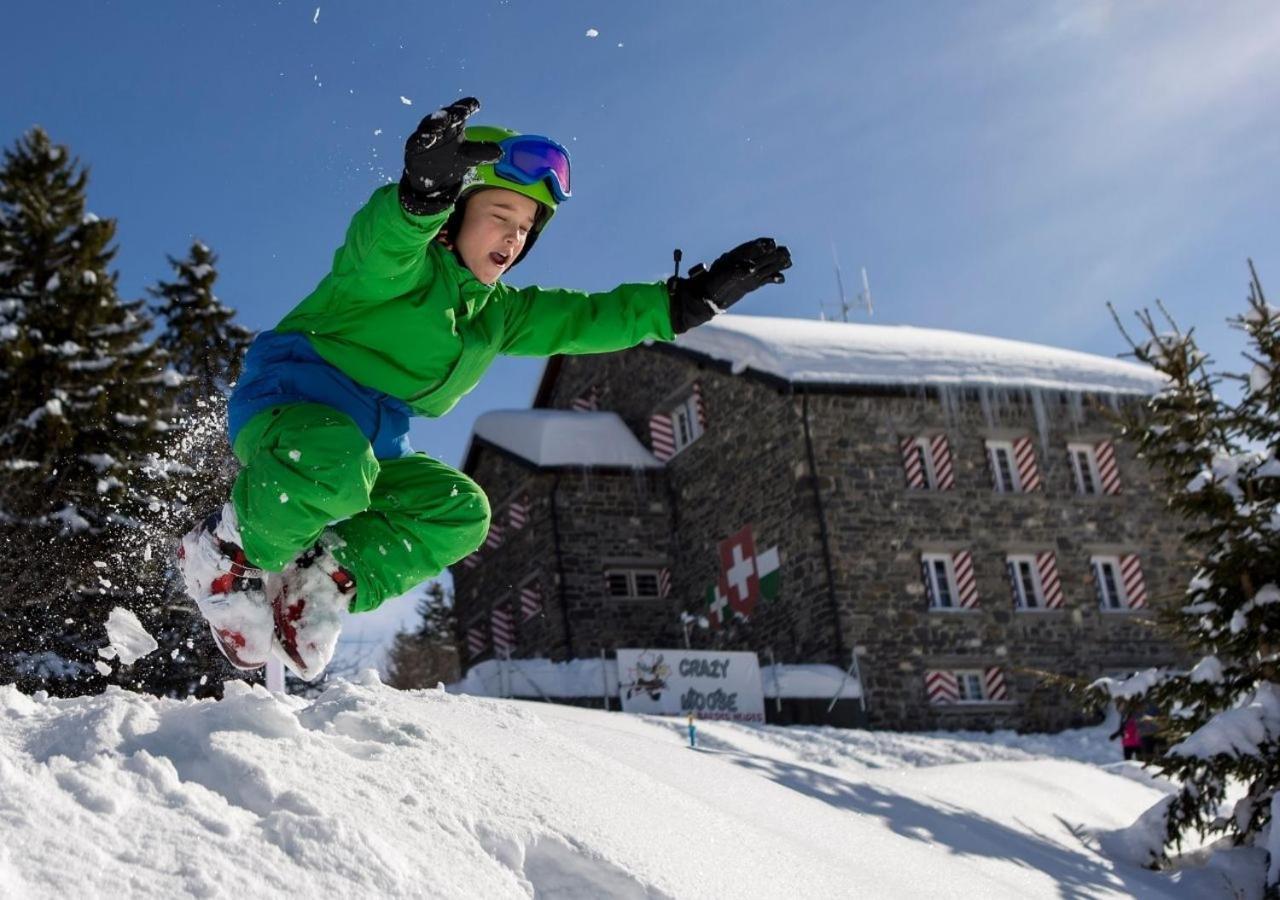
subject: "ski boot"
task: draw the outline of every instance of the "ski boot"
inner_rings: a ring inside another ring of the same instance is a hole
[[[240,535],[234,507],[229,502],[184,536],[177,552],[179,569],[187,590],[208,623],[216,646],[234,667],[247,671],[262,667],[268,659],[272,640],[273,621],[263,582],[263,573],[249,562],[240,545]]]
[[[332,659],[341,629],[341,615],[355,598],[356,582],[350,572],[341,566],[326,545],[327,536],[267,582],[274,623],[273,653],[297,676],[308,682],[318,678]]]

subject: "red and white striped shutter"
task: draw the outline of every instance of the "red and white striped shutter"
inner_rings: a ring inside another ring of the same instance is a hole
[[[1141,564],[1139,558],[1135,553],[1120,557],[1121,577],[1123,582],[1129,608],[1134,609],[1140,609],[1147,607],[1147,597]]]
[[[1020,483],[1024,492],[1039,490],[1042,484],[1033,444],[1030,437],[1023,437],[1015,440],[1013,444],[1014,455]]]
[[[700,432],[705,430],[706,424],[706,420],[700,382],[695,381],[692,388],[692,400],[693,406]]]
[[[468,569],[474,569],[479,566],[482,557],[478,551],[473,551],[462,560],[464,566]]]
[[[473,658],[482,655],[487,649],[488,641],[485,627],[483,622],[477,622],[468,629],[467,636],[467,646],[469,656]]]
[[[597,385],[593,385],[577,397],[572,400],[571,405],[571,410],[576,411],[585,412],[597,410],[599,405],[599,391]]]
[[[1121,491],[1120,477],[1116,460],[1113,442],[1106,440],[1095,445],[1095,454],[1103,493],[1111,495],[1118,495]]]
[[[655,413],[650,417],[649,424],[651,451],[658,460],[665,462],[675,455],[675,441],[671,415],[661,413]]]
[[[1056,564],[1055,552],[1049,551],[1037,554],[1036,558],[1043,595],[1046,608],[1056,609],[1062,607],[1064,601],[1064,597]]]
[[[990,667],[984,671],[984,685],[987,699],[993,701],[1008,701],[1008,692],[1004,676],[1001,667]]]
[[[523,494],[509,505],[507,513],[507,526],[514,531],[520,530],[527,524],[529,501],[527,494]]]
[[[900,445],[908,486],[913,489],[923,489],[927,487],[926,476],[924,469],[922,456],[918,449],[917,438],[913,437],[906,437],[901,440]]]
[[[491,614],[491,620],[494,650],[499,653],[508,653],[514,648],[515,640],[514,624],[510,609],[505,602],[494,607]]]
[[[937,489],[942,490],[952,490],[955,484],[953,464],[947,436],[939,433],[930,440],[930,450],[935,474],[937,478]]]
[[[658,573],[659,587],[659,597],[664,598],[669,597],[671,592],[671,573],[669,568],[663,566]]]
[[[953,555],[952,559],[957,585],[959,605],[964,608],[978,608],[979,600],[971,553],[967,551],[960,551]]]
[[[541,587],[537,581],[531,581],[521,588],[520,593],[521,622],[526,622],[543,612],[542,596]]]
[[[959,698],[959,691],[957,679],[954,671],[928,670],[925,673],[925,684],[928,702],[933,705],[955,703]]]
[[[501,546],[503,539],[503,528],[502,523],[496,520],[492,520],[490,526],[484,545],[486,549],[493,550]]]

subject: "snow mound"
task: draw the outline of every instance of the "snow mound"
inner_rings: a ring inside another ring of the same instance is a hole
[[[629,897],[927,896],[931,897],[1192,896],[1164,876],[1108,860],[1085,837],[1124,828],[1164,793],[1083,763],[1041,759],[855,771],[805,760],[764,730],[716,726],[722,746],[692,751],[668,721],[568,707],[452,695],[444,691],[395,692],[368,670],[357,682],[335,682],[310,701],[230,681],[222,701],[157,699],[111,687],[100,696],[57,699],[0,686],[0,894],[32,898],[76,896]]]
[[[1165,378],[1144,365],[1082,352],[1011,340],[937,329],[724,314],[676,338],[677,347],[730,364],[735,374],[750,369],[795,383],[869,385],[939,385],[1137,394],[1152,394],[1165,386]]]
[[[475,436],[510,452],[538,466],[583,466],[639,468],[661,468],[662,464],[640,443],[617,414],[610,412],[581,412],[541,410],[504,410],[487,412],[478,417],[474,426]]]

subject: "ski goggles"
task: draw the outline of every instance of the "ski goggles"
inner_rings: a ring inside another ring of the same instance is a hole
[[[532,185],[544,179],[558,202],[563,202],[571,196],[570,168],[568,151],[560,144],[549,138],[538,135],[516,135],[500,141],[499,146],[503,152],[502,158],[494,165],[494,172],[501,177],[523,185]]]

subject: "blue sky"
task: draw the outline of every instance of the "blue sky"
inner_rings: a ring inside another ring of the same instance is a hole
[[[138,296],[197,235],[221,254],[220,296],[253,328],[269,328],[321,278],[351,214],[376,185],[399,174],[401,143],[421,115],[466,93],[482,98],[481,119],[558,136],[574,153],[575,196],[510,281],[598,289],[666,276],[677,244],[692,263],[762,233],[789,244],[797,261],[786,286],[764,289],[737,307],[743,313],[816,317],[821,303],[834,310],[833,246],[851,286],[866,265],[876,300],[874,322],[938,326],[1043,342],[1111,355],[1125,349],[1103,303],[1130,311],[1161,296],[1184,324],[1195,324],[1214,355],[1233,361],[1239,345],[1222,321],[1242,308],[1248,255],[1280,289],[1277,219],[1280,79],[1280,7],[1265,3],[1029,2],[929,3],[770,2],[526,3],[495,0],[418,3],[115,3],[98,1],[10,6],[2,16],[10,39],[0,62],[0,141],[38,122],[92,165],[91,208],[119,220],[121,287]],[[477,413],[528,404],[540,362],[505,360],[447,419],[414,425],[418,448],[457,463]]]

